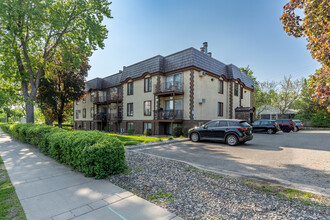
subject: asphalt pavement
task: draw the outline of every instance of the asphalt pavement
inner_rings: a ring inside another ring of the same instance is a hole
[[[190,141],[159,146],[136,149],[141,152],[186,162],[203,169],[211,170],[219,173],[234,176],[256,179],[316,193],[328,196],[330,196],[330,131],[300,131],[298,132],[284,133],[280,132],[274,135],[259,133],[255,133],[253,140],[237,146],[232,147],[220,142],[216,143],[212,142],[200,142],[194,143]]]

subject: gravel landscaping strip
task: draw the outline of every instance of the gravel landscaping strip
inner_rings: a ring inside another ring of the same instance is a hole
[[[126,154],[127,165],[131,171],[126,174],[121,174],[109,177],[111,182],[136,194],[168,210],[185,219],[330,219],[330,213],[329,198],[324,198],[317,203],[307,204],[298,200],[281,198],[270,192],[266,192],[250,186],[240,179],[220,176],[221,175],[201,171],[187,164],[180,162],[132,151],[127,151]]]

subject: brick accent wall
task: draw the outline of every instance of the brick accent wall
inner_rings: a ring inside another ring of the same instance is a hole
[[[194,70],[192,70],[194,69],[190,70],[190,96],[189,103],[190,101],[189,106],[189,116],[190,120],[193,120],[194,118],[193,112],[194,108]]]
[[[233,82],[229,82],[229,119],[232,119],[233,117]]]

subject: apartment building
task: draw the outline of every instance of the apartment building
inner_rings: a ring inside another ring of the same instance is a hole
[[[151,129],[154,135],[171,134],[175,126],[192,127],[197,126],[213,119],[230,119],[235,118],[244,119],[249,121],[253,120],[253,94],[254,88],[253,81],[243,70],[232,64],[227,65],[213,58],[210,52],[207,52],[207,43],[205,42],[200,50],[190,48],[164,57],[159,55],[123,68],[119,73],[103,78],[95,78],[86,83],[86,97],[74,103],[74,122],[75,129],[89,129],[105,130],[115,132],[125,132],[129,129],[135,129],[135,133],[142,134],[145,129]]]

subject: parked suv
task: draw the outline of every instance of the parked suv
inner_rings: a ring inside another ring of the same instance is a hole
[[[275,120],[259,120],[252,123],[253,131],[254,132],[267,132],[269,134],[276,134],[276,132],[280,130],[280,128],[278,124]]]
[[[284,132],[289,132],[294,130],[295,128],[295,123],[290,119],[280,119],[275,121],[279,124],[281,130]]]
[[[213,120],[200,127],[193,128],[189,130],[189,137],[193,142],[197,142],[201,140],[208,140],[225,141],[229,145],[233,146],[239,143],[245,143],[245,142],[253,139],[252,131],[252,127],[245,121],[239,120]]]
[[[302,121],[298,120],[292,120],[295,124],[297,132],[298,131],[302,129],[304,129],[304,127]]]

